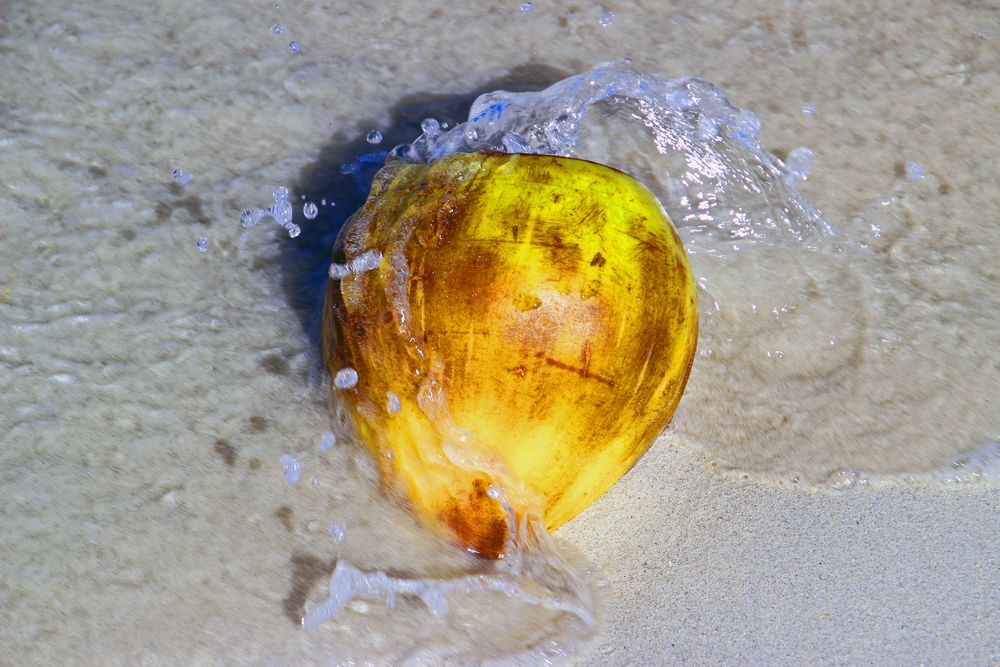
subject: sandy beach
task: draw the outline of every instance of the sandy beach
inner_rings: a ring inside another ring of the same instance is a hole
[[[446,577],[483,568],[475,558],[441,542],[381,493],[369,455],[349,443],[321,444],[331,425],[316,325],[332,231],[366,196],[342,164],[416,138],[423,118],[460,123],[477,95],[494,90],[538,90],[603,62],[628,58],[637,72],[706,78],[760,119],[763,146],[782,159],[807,146],[816,160],[800,191],[858,252],[834,267],[825,255],[741,254],[711,275],[720,313],[706,332],[675,424],[608,493],[554,535],[556,543],[597,590],[603,615],[597,637],[552,660],[587,665],[760,664],[1000,665],[1000,196],[1000,8],[989,3],[756,1],[744,3],[407,2],[118,3],[8,3],[0,15],[0,665],[228,665],[479,664],[546,652],[569,628],[565,615],[497,595],[454,599],[449,614],[435,618],[418,600],[359,599],[311,632],[300,627],[302,615],[323,598],[337,560],[411,577]],[[294,239],[274,223],[242,229],[241,210],[270,206],[276,185],[288,187],[303,234]],[[304,200],[320,204],[316,222],[300,214]],[[292,455],[302,471],[293,485],[287,462]]]

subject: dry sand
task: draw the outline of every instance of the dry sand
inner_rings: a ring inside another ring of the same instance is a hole
[[[494,654],[546,640],[558,619],[494,601],[464,603],[447,619],[432,619],[416,602],[358,604],[314,633],[295,625],[308,600],[321,599],[332,563],[341,555],[360,565],[426,576],[473,566],[468,556],[445,549],[378,493],[363,456],[342,446],[318,455],[316,445],[329,423],[308,314],[317,296],[303,270],[317,263],[273,226],[243,231],[237,220],[243,206],[267,205],[278,182],[318,200],[331,188],[341,212],[358,203],[336,168],[363,149],[366,132],[381,127],[387,146],[413,138],[421,117],[457,121],[477,93],[502,87],[537,88],[606,60],[630,57],[639,71],[709,78],[762,120],[765,145],[780,153],[802,144],[814,150],[819,165],[802,190],[836,224],[876,218],[901,239],[895,259],[925,269],[929,247],[940,261],[912,279],[917,299],[976,293],[979,300],[959,300],[952,338],[963,368],[986,387],[997,368],[996,322],[1000,141],[1000,9],[987,3],[879,2],[873,7],[827,3],[532,3],[436,3],[396,1],[379,3],[156,3],[23,3],[0,8],[0,540],[0,664],[335,664],[349,657],[386,661],[432,641]],[[584,664],[999,664],[1000,651],[1000,497],[996,485],[884,485],[833,492],[762,483],[768,461],[734,455],[726,464],[760,473],[746,479],[717,473],[680,435],[660,441],[618,485],[556,536],[604,579],[608,611],[603,639]],[[730,397],[714,401],[710,382],[691,399],[689,423],[732,434]],[[956,411],[943,420],[889,399],[886,408],[931,423],[945,452],[966,423]],[[298,487],[286,485],[278,459],[283,453],[297,453],[305,471]],[[961,378],[942,376],[940,396],[969,394]],[[906,185],[906,163],[920,163],[928,178]],[[328,533],[334,519],[347,525],[341,546]],[[170,179],[176,166],[193,177],[183,188]]]

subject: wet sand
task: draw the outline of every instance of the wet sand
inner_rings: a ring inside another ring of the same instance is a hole
[[[556,620],[541,613],[468,602],[447,619],[432,619],[418,603],[365,601],[311,634],[296,625],[308,603],[321,599],[335,559],[422,576],[475,567],[471,558],[443,547],[380,494],[364,455],[340,445],[322,454],[315,448],[329,425],[314,326],[321,234],[359,203],[360,195],[338,166],[370,148],[364,135],[379,127],[386,147],[413,138],[423,117],[457,121],[477,93],[498,88],[536,89],[602,61],[630,57],[639,71],[705,77],[761,118],[765,146],[781,155],[802,144],[816,152],[817,167],[801,189],[833,224],[874,219],[899,237],[899,261],[929,246],[996,283],[1000,91],[1000,10],[980,5],[884,2],[873,8],[825,3],[579,5],[537,2],[526,15],[517,1],[489,6],[402,2],[343,5],[161,3],[141,11],[105,1],[86,5],[43,3],[3,8],[0,24],[0,498],[0,664],[337,664],[349,658],[400,662],[417,647],[449,641],[457,656],[496,655],[546,641]],[[557,533],[557,539],[605,580],[606,628],[584,664],[770,663],[995,664],[1000,660],[1000,493],[994,483],[882,485],[823,491],[720,473],[682,432],[663,438],[611,492]],[[239,211],[268,204],[275,184],[335,202],[296,244],[277,226],[240,229]],[[994,332],[976,329],[977,310],[997,308],[995,298],[965,305],[963,345],[983,347],[982,365],[997,364]],[[707,389],[691,401],[699,424],[730,424],[731,406]],[[287,452],[302,460],[303,478],[294,488],[284,481],[279,458]],[[920,182],[906,179],[911,161],[926,171]],[[333,520],[346,525],[342,544],[330,537]],[[183,187],[170,178],[178,166],[192,176]],[[736,458],[724,465],[762,466],[766,461]],[[961,285],[938,281],[938,297]]]

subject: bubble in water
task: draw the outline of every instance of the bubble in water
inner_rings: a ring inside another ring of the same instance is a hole
[[[300,479],[301,475],[301,465],[298,459],[292,455],[285,453],[280,458],[280,462],[282,466],[284,478],[289,485],[296,485]]]
[[[172,172],[172,178],[177,184],[181,186],[185,186],[191,182],[191,176],[181,168],[175,168]]]
[[[522,3],[521,8],[521,12],[526,15],[532,11],[533,7],[532,2],[527,1]]]
[[[815,166],[815,155],[811,149],[804,147],[799,147],[789,151],[785,164],[788,173],[786,178],[791,186],[797,180],[806,180]]]
[[[375,129],[368,133],[366,140],[369,144],[372,144],[376,145],[381,143],[383,139],[383,136],[380,130]]]
[[[424,133],[432,136],[439,134],[441,130],[440,124],[435,118],[425,118],[421,123],[421,129]]]
[[[603,13],[601,17],[599,22],[602,27],[608,27],[613,23],[614,15],[612,11],[608,10]]]
[[[300,46],[297,41],[293,40],[293,41],[289,42],[288,47],[289,53],[296,54],[300,52]]]
[[[208,248],[209,241],[208,237],[201,236],[197,240],[196,245],[199,251],[203,252],[207,252]]]
[[[465,132],[465,137],[469,144],[473,144],[479,140],[479,131],[474,127],[468,127]]]
[[[308,220],[313,220],[317,217],[318,213],[318,208],[316,204],[308,200],[303,206],[302,210],[304,217]]]
[[[339,389],[350,389],[355,387],[358,382],[358,375],[356,370],[350,367],[346,367],[337,371],[334,380],[334,385]]]
[[[317,447],[318,451],[322,452],[329,451],[336,444],[336,437],[332,432],[328,431],[323,433]]]
[[[398,414],[401,410],[401,403],[399,397],[393,391],[387,391],[387,410],[389,414]]]
[[[283,26],[280,24],[274,24],[271,28],[271,32],[275,35],[281,35],[283,32]]]

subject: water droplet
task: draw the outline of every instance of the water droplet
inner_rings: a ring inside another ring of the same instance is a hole
[[[308,200],[303,206],[302,210],[304,217],[308,220],[313,220],[317,217],[318,213],[318,208],[316,204]]]
[[[356,370],[350,367],[346,367],[337,371],[334,381],[336,388],[341,389],[350,389],[356,386],[358,382],[358,375]]]
[[[527,1],[522,3],[521,8],[521,12],[526,15],[532,11],[533,7],[532,2]]]
[[[330,527],[329,532],[331,537],[339,544],[343,542],[345,536],[346,528],[344,523],[337,521],[332,521]]]
[[[599,21],[600,25],[605,28],[610,26],[613,22],[614,16],[613,12],[608,10],[603,13]]]
[[[325,197],[321,199],[321,204],[322,206],[326,206],[327,205],[327,201]]]
[[[275,35],[281,35],[283,32],[283,26],[280,24],[274,24],[271,28],[271,32]]]
[[[387,391],[387,410],[389,414],[398,414],[401,410],[401,402],[397,395],[391,391]]]
[[[323,433],[317,447],[318,451],[322,452],[329,451],[336,444],[336,437],[332,432],[328,431]]]
[[[802,112],[806,115],[812,116],[816,114],[816,108],[814,104],[810,103],[807,103],[802,105]]]
[[[288,188],[279,185],[273,191],[272,196],[274,200],[274,204],[270,209],[263,211],[261,217],[268,215],[272,216],[278,224],[285,228],[291,238],[294,238],[300,235],[301,231],[300,227],[292,222],[293,214],[292,208],[289,199],[289,192]]]
[[[332,263],[328,272],[330,279],[339,280],[351,274],[362,273],[368,271],[373,270],[379,266],[383,257],[382,253],[376,250],[368,250],[344,264]]]
[[[383,139],[383,135],[379,130],[375,129],[368,133],[366,139],[369,144],[374,144],[376,145],[381,143]]]
[[[289,53],[296,54],[300,52],[300,46],[297,41],[293,40],[293,41],[289,42],[288,47]]]
[[[196,245],[199,251],[204,252],[208,251],[208,245],[209,241],[208,237],[203,236],[197,239]]]
[[[269,215],[268,211],[254,207],[252,208],[246,208],[241,213],[240,220],[242,228],[249,228],[254,226],[259,223],[262,218]]]
[[[473,144],[479,140],[479,131],[474,127],[468,127],[465,132],[465,136],[468,143]]]
[[[191,176],[181,168],[175,168],[172,173],[172,177],[175,182],[181,186],[185,186],[191,182]]]
[[[421,131],[431,136],[439,134],[441,130],[439,122],[433,118],[425,118],[421,123]]]
[[[815,166],[815,155],[811,149],[804,147],[799,147],[791,150],[788,154],[785,164],[787,170],[786,181],[793,185],[796,180],[806,180]]]
[[[905,168],[907,178],[911,181],[921,181],[926,178],[926,174],[922,165],[916,162],[911,161],[906,163]]]
[[[295,457],[290,454],[283,454],[280,458],[280,462],[282,466],[284,477],[287,483],[291,485],[296,485],[301,477],[301,464]]]

